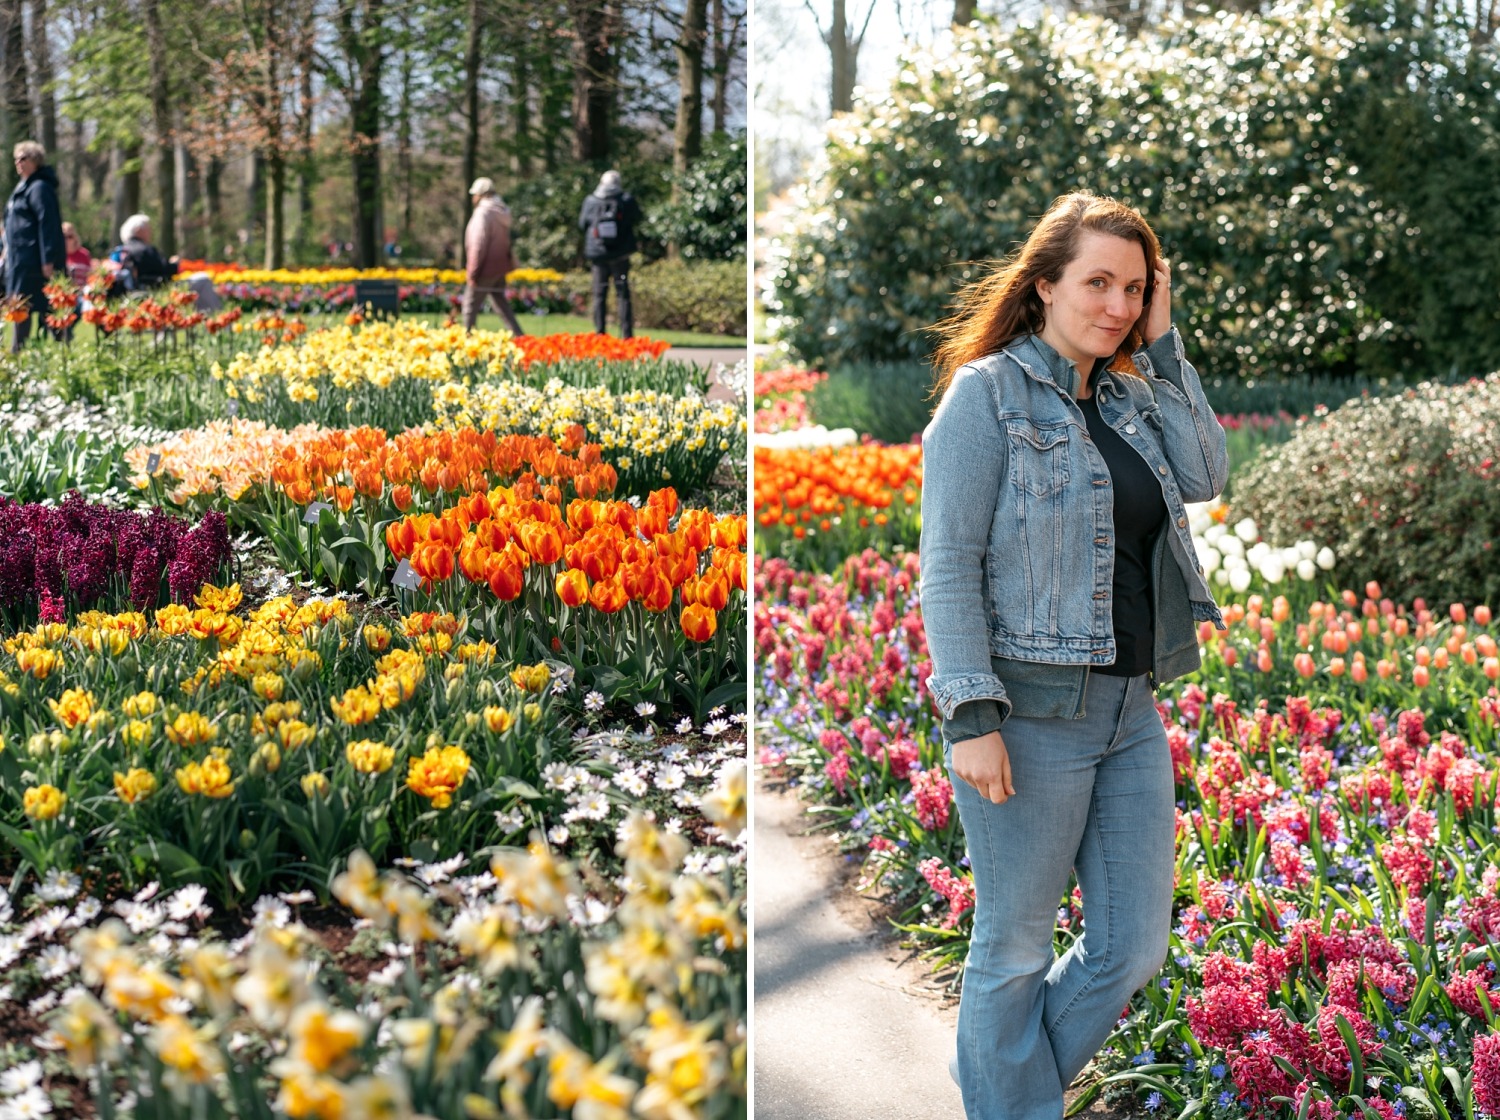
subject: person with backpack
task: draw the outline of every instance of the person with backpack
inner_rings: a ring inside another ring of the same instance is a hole
[[[584,255],[590,264],[592,273],[592,307],[595,329],[598,334],[606,334],[608,286],[612,277],[617,294],[622,338],[633,337],[633,323],[628,274],[630,255],[636,248],[636,228],[641,219],[640,208],[633,196],[623,190],[620,173],[614,169],[604,173],[595,191],[584,200],[578,224],[585,234]]]
[[[156,288],[168,282],[177,275],[179,268],[179,257],[175,255],[165,259],[152,242],[151,220],[146,214],[134,214],[125,221],[120,229],[121,243],[110,253],[110,259],[118,265],[118,280],[127,291]]]
[[[33,320],[49,313],[44,288],[46,283],[66,269],[66,250],[57,192],[58,181],[54,169],[46,163],[45,149],[38,142],[27,140],[17,144],[12,152],[19,181],[8,199],[4,219],[5,245],[5,290],[8,297],[25,296],[27,316],[14,322],[11,351],[18,354],[31,333]]]
[[[520,336],[524,333],[506,297],[506,278],[516,267],[512,246],[510,211],[498,195],[490,177],[479,177],[469,189],[474,209],[466,228],[464,241],[467,282],[463,305],[463,323],[466,331],[473,331],[479,313],[486,301],[491,302],[513,336]]]

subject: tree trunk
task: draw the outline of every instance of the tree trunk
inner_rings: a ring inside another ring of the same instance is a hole
[[[530,64],[528,47],[524,46],[518,50],[512,66],[511,128],[513,157],[511,166],[518,179],[525,180],[531,178],[533,167],[533,128],[531,98],[534,71]]]
[[[356,25],[354,0],[348,0],[339,13],[344,49],[351,66],[351,155],[355,201],[355,265],[362,268],[373,267],[379,263],[381,198],[380,134],[381,124],[380,84],[383,61],[383,48],[376,33],[382,19],[382,0],[363,0],[357,5],[365,17]]]
[[[552,52],[541,52],[536,56],[539,88],[543,91],[541,109],[541,136],[544,170],[550,173],[559,169],[565,154],[561,149],[562,138],[566,136],[565,114],[570,102],[570,83]]]
[[[397,170],[400,182],[401,200],[401,221],[399,233],[404,239],[412,228],[412,206],[414,165],[412,142],[412,89],[414,66],[412,53],[409,47],[403,47],[401,55],[397,131]]]
[[[185,256],[196,259],[208,257],[203,238],[203,224],[199,203],[199,169],[191,150],[179,140],[176,146],[176,168],[177,174],[176,191],[178,203],[178,225],[177,238],[178,250]]]
[[[117,236],[126,219],[141,211],[141,149],[139,143],[132,143],[123,147],[116,147],[112,153],[112,161],[115,178],[115,187],[113,201],[113,225],[112,238]]]
[[[464,103],[466,112],[462,170],[463,186],[465,192],[478,176],[478,148],[480,136],[479,91],[481,34],[479,0],[467,0],[467,34],[464,65]]]
[[[46,0],[31,0],[32,18],[32,55],[34,60],[39,116],[39,140],[47,151],[49,160],[53,159],[58,143],[56,101],[51,85],[54,79],[49,35],[51,31],[48,19]]]
[[[317,182],[317,170],[313,147],[313,105],[314,39],[310,29],[302,33],[297,61],[299,76],[299,96],[297,118],[297,152],[298,208],[294,243],[300,255],[308,252],[313,244],[313,220],[314,198]]]
[[[832,21],[828,38],[831,55],[831,112],[835,114],[852,111],[852,93],[856,79],[857,58],[852,51],[848,27],[846,0],[832,0]]]
[[[18,180],[13,165],[9,157],[15,144],[33,137],[32,111],[28,83],[28,70],[26,57],[22,0],[0,0],[0,65],[3,69],[3,77],[0,81],[0,119],[3,123],[4,169],[3,185],[7,196]]]
[[[286,160],[280,149],[273,144],[267,147],[265,158],[266,176],[266,206],[264,264],[265,269],[279,269],[283,266],[285,233],[284,212]]]
[[[248,253],[248,246],[258,232],[264,232],[264,215],[266,195],[265,180],[265,155],[259,149],[249,152],[245,188],[245,218],[236,238],[242,254]],[[246,255],[241,259],[249,260]]]
[[[156,173],[158,208],[153,227],[160,250],[165,256],[175,255],[177,236],[175,142],[173,135],[171,93],[168,83],[169,63],[158,0],[142,0],[141,11],[145,27],[150,69],[150,93],[157,160]]]
[[[217,258],[223,256],[224,222],[222,191],[222,179],[223,169],[221,159],[218,155],[210,155],[204,176],[206,238],[208,247],[207,256]]]
[[[952,21],[953,27],[965,27],[974,20],[976,13],[976,0],[955,0]]]
[[[712,63],[713,91],[711,99],[712,129],[715,134],[725,133],[727,125],[727,93],[730,68],[738,36],[738,16],[730,24],[724,0],[712,0],[710,23],[712,31]]]
[[[686,0],[680,35],[675,45],[678,69],[679,89],[676,125],[674,135],[674,173],[680,177],[701,153],[703,61],[707,10],[707,0]],[[674,180],[673,199],[677,199],[680,190]]]
[[[77,212],[81,195],[81,188],[85,165],[84,122],[76,119],[73,123],[69,156],[71,171],[64,184],[64,198],[70,212]],[[99,193],[96,188],[95,198]]]
[[[610,108],[613,101],[611,39],[613,19],[608,0],[570,0],[575,35],[573,97],[574,157],[581,162],[603,164],[609,160],[611,152],[609,129]]]

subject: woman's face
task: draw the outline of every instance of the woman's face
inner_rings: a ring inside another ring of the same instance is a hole
[[[1057,281],[1038,280],[1035,287],[1046,308],[1041,338],[1078,367],[1086,377],[1096,359],[1113,356],[1143,312],[1148,271],[1143,248],[1137,241],[1094,231],[1085,231],[1080,235],[1077,254]]]

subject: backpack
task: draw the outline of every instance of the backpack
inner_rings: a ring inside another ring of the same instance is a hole
[[[593,233],[607,251],[618,247],[621,241],[619,228],[620,196],[614,196],[601,200],[601,207],[595,221]]]

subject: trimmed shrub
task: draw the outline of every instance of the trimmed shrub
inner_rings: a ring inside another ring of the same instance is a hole
[[[1493,54],[1456,45],[1448,29],[1419,23],[1415,5],[1280,6],[1264,16],[1220,14],[1132,39],[1110,23],[1079,16],[1006,30],[991,21],[958,33],[956,47],[943,57],[919,51],[906,58],[889,90],[873,94],[832,127],[824,162],[770,256],[769,326],[804,360],[819,367],[927,356],[933,324],[980,261],[1007,255],[1056,196],[1084,186],[1134,202],[1151,218],[1175,267],[1173,311],[1203,374],[1230,377],[1330,375],[1429,376],[1490,370],[1500,363],[1500,312],[1490,280],[1500,272],[1500,78]]]
[[[638,327],[696,331],[704,333],[742,337],[746,334],[746,265],[742,261],[706,261],[694,263],[662,261],[631,269],[630,280],[635,320]]]
[[[1287,541],[1311,537],[1332,547],[1340,561],[1333,578],[1343,587],[1375,578],[1394,596],[1426,596],[1436,607],[1454,601],[1500,601],[1500,569],[1495,546],[1500,530],[1500,372],[1483,379],[1452,386],[1423,384],[1395,395],[1350,401],[1332,413],[1322,410],[1301,425],[1290,440],[1266,452],[1236,477],[1235,515],[1253,517],[1266,539]]]

